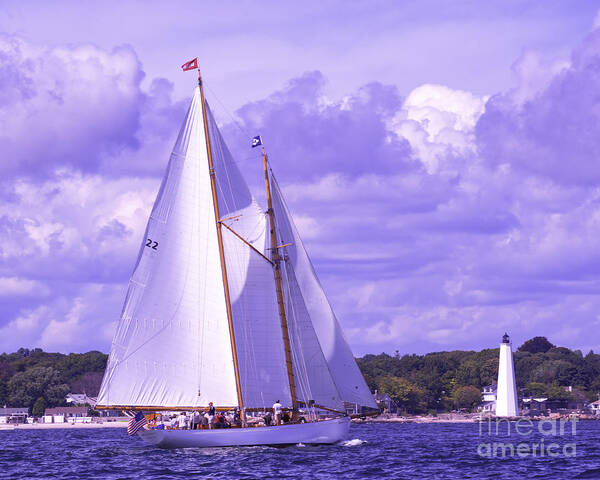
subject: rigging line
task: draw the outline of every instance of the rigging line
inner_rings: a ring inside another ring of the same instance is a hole
[[[221,221],[219,223],[230,231],[238,238],[247,245],[259,255],[273,266],[273,262],[270,260],[257,249],[249,242],[246,240],[225,223]]]
[[[288,295],[288,304],[292,319],[292,325],[296,334],[295,338],[293,340],[293,346],[296,347],[293,351],[294,356],[297,358],[297,364],[299,369],[303,371],[300,377],[301,388],[306,399],[314,398],[312,395],[312,389],[310,386],[310,382],[307,363],[304,354],[304,349],[298,321],[298,314],[294,305],[293,297],[291,289],[289,266],[286,261],[284,264],[284,268],[286,276],[286,287]]]
[[[233,210],[237,210],[237,203],[233,191],[230,175],[230,168],[229,163],[234,163],[233,159],[223,140],[222,136],[217,126],[212,113],[209,108],[210,116],[209,127],[212,131],[216,141],[214,146],[216,151],[212,153],[214,154],[218,153],[218,155],[214,155],[216,160],[218,159],[223,169],[226,184],[229,188],[230,198],[226,198],[223,186],[220,185],[221,181],[217,182],[220,192],[226,203],[233,202]],[[228,210],[232,211],[231,207],[227,205]]]
[[[209,90],[211,94],[217,101],[225,111],[225,112],[241,132],[248,136],[249,140],[253,136],[243,127],[240,124],[235,118],[232,113],[224,104],[212,89],[205,82],[204,85]]]
[[[305,396],[305,400],[312,399],[316,399],[312,391],[310,377],[308,370],[308,363],[304,355],[305,351],[305,347],[303,346],[302,337],[300,333],[301,329],[298,320],[299,320],[299,316],[295,308],[294,303],[292,300],[290,303],[291,308],[294,312],[294,318],[295,322],[294,327],[298,340],[295,355],[300,357],[302,360],[299,364],[302,369],[302,388]],[[293,273],[288,269],[294,270],[286,263],[286,274],[288,277],[288,286],[290,299],[294,296],[291,291],[291,284],[290,277],[293,277]],[[308,323],[305,328],[313,328]],[[303,325],[308,322],[303,321]],[[314,409],[310,410],[314,413]]]
[[[274,176],[272,171],[270,170],[271,177],[273,181],[274,189],[277,195],[274,195],[283,211],[287,219],[291,229],[291,233],[297,245],[296,248],[297,251],[296,256],[301,255],[306,258],[307,263],[311,270],[313,277],[316,281],[318,286],[323,290],[321,285],[316,275],[315,271],[297,230],[281,192],[277,181]],[[331,368],[323,352],[321,341],[315,331],[315,333],[320,353],[324,358],[326,367],[339,399],[343,402],[343,397],[331,371]],[[306,308],[307,302],[298,282],[298,287],[299,295],[303,302]],[[295,270],[291,264],[290,266],[296,280]],[[314,325],[312,325],[312,319],[309,313],[309,319],[314,332]],[[326,298],[327,303],[331,309],[327,299]]]
[[[228,183],[228,174],[224,159],[223,153],[221,145],[222,140],[219,135],[218,128],[215,130],[213,125],[215,122],[209,107],[207,110],[208,114],[207,113],[208,128],[217,141],[211,142],[210,147],[213,158],[213,170],[215,173],[216,187],[218,190],[227,212],[234,211],[229,204],[230,198],[226,195],[223,187],[217,174],[217,162],[214,161],[219,160],[219,166],[222,166]]]
[[[294,365],[297,371],[299,387],[305,399],[312,398],[312,390],[308,373],[308,369],[304,355],[301,337],[298,322],[298,315],[295,308],[290,282],[289,262],[285,260],[287,253],[284,249],[283,256],[283,260],[280,265],[282,266],[282,284],[287,294],[287,309],[290,316],[290,324],[295,334],[290,340],[292,353],[295,361]],[[275,217],[273,226],[280,243],[284,242],[283,237],[276,218]],[[277,198],[273,198],[277,202]]]

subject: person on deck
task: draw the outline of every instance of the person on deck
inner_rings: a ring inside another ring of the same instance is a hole
[[[192,417],[191,424],[192,422],[192,429],[199,429],[201,420],[200,419],[200,414],[197,410],[196,412],[193,412]]]
[[[209,428],[213,428],[214,421],[215,419],[216,411],[213,405],[213,402],[209,402],[208,418],[209,422]]]
[[[232,424],[238,427],[241,427],[242,425],[241,417],[238,409],[237,408],[234,411],[233,420]]]
[[[225,416],[223,412],[221,412],[216,416],[215,421],[215,428],[229,428],[230,426],[228,422],[226,420]]]
[[[280,425],[281,423],[282,405],[280,404],[280,400],[277,400],[275,404],[273,404],[273,410],[275,422],[276,425]]]
[[[270,412],[268,412],[264,415],[263,419],[266,427],[267,426],[271,426],[272,422],[272,416]]]
[[[209,427],[209,418],[208,413],[205,413],[201,418],[201,428],[204,429],[208,429]]]
[[[186,429],[186,417],[185,412],[181,412],[177,419],[178,428],[181,429]]]

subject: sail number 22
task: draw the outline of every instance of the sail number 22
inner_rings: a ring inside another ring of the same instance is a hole
[[[145,245],[147,247],[149,247],[155,250],[157,250],[158,244],[158,242],[154,241],[149,238],[148,238]]]

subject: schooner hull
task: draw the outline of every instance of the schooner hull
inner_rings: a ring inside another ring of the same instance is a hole
[[[210,430],[141,430],[137,433],[143,440],[160,448],[191,448],[214,447],[267,445],[286,445],[302,443],[309,444],[331,444],[347,438],[350,422],[348,417],[309,423],[267,427],[216,429]]]

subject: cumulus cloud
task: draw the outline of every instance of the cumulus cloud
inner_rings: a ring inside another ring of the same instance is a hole
[[[156,146],[174,133],[173,115],[181,111],[183,106],[171,102],[172,85],[164,79],[155,79],[149,92],[142,92],[140,84],[145,74],[134,50],[128,46],[115,47],[111,52],[89,45],[50,48],[33,45],[16,36],[0,35],[0,149],[4,158],[0,165],[0,173],[3,177],[15,175],[42,177],[50,175],[59,167],[73,168],[83,172],[123,173],[123,171],[157,173],[157,165],[147,149]]]
[[[40,282],[33,280],[16,277],[0,277],[0,297],[7,296],[20,296],[39,295],[46,296],[49,292],[48,288]]]
[[[598,164],[600,156],[600,145],[597,139],[600,134],[600,101],[597,94],[600,88],[600,30],[595,30],[574,51],[569,62],[548,80],[542,83],[542,88],[525,101],[519,93],[509,92],[493,96],[487,103],[485,113],[481,118],[476,128],[477,142],[482,158],[495,165],[508,164],[526,173],[546,177],[557,183],[596,186],[600,178]]]
[[[416,158],[423,162],[429,173],[437,173],[442,171],[457,172],[462,165],[456,165],[457,160],[467,160],[475,154],[474,135],[474,127],[484,109],[486,97],[478,97],[466,91],[454,90],[442,85],[433,85],[427,84],[416,88],[409,94],[402,107],[391,121],[391,128],[401,136],[408,140]]]
[[[0,147],[3,157],[0,167],[0,302],[1,326],[12,348],[35,345],[63,349],[107,348],[111,332],[97,336],[118,317],[125,283],[133,265],[148,215],[185,105],[171,100],[172,85],[164,79],[154,79],[146,92],[140,86],[144,73],[134,50],[126,45],[107,51],[88,44],[50,48],[37,46],[15,36],[1,35],[0,41]]]
[[[78,281],[121,281],[130,268],[128,258],[134,255],[140,241],[139,231],[143,232],[158,184],[156,179],[125,178],[113,179],[104,177],[64,171],[52,179],[37,184],[27,180],[19,180],[12,187],[13,201],[0,204],[0,231],[2,235],[0,274],[26,275],[30,278]]]
[[[367,84],[354,94],[337,101],[326,98],[321,91],[326,81],[321,72],[309,72],[289,82],[285,88],[274,93],[265,99],[245,105],[236,112],[246,130],[260,132],[269,148],[269,154],[279,173],[289,178],[313,178],[327,173],[340,172],[351,175],[372,172],[407,172],[421,167],[409,157],[410,149],[407,141],[387,128],[387,123],[402,103],[396,88],[375,83]],[[239,152],[247,151],[247,138],[232,146]]]
[[[517,342],[536,335],[548,335],[553,342],[584,349],[598,342],[600,259],[596,243],[600,226],[600,193],[597,162],[598,135],[597,74],[600,51],[600,33],[594,32],[566,59],[547,59],[530,50],[514,63],[517,86],[487,97],[435,84],[420,85],[403,98],[394,86],[372,82],[337,100],[323,94],[327,79],[319,72],[307,72],[263,99],[244,105],[236,114],[243,130],[263,135],[272,164],[322,282],[357,354],[381,350],[424,351],[446,348],[477,348],[494,345],[506,329]],[[0,119],[14,135],[0,133],[5,157],[0,209],[0,284],[10,301],[0,303],[0,332],[19,332],[0,345],[4,349],[32,346],[65,350],[96,348],[106,351],[158,183],[185,107],[172,99],[172,86],[164,79],[153,79],[147,92],[139,86],[144,71],[132,48],[122,47],[109,52],[89,46],[46,49],[6,36],[2,41]],[[242,169],[258,173],[256,187],[261,188],[260,167],[236,125],[226,124],[222,129]],[[43,127],[50,117],[58,119],[46,132]]]
[[[423,85],[413,90],[403,101],[391,87],[373,87],[393,108],[379,110],[365,89],[338,102],[320,97],[316,72],[294,81],[295,92],[305,81],[306,103],[301,105],[291,88],[241,110],[240,115],[256,131],[276,133],[290,145],[298,144],[296,123],[273,122],[272,117],[302,119],[307,112],[316,117],[321,139],[336,136],[337,119],[350,111],[355,123],[377,125],[381,133],[373,136],[373,145],[351,142],[354,158],[369,158],[368,171],[352,162],[342,165],[346,150],[340,147],[338,160],[321,157],[320,161],[277,165],[280,182],[295,214],[302,216],[301,229],[311,218],[307,246],[340,317],[358,351],[364,353],[377,348],[417,350],[494,345],[506,328],[519,340],[542,333],[574,347],[591,345],[585,326],[595,324],[600,303],[594,296],[600,286],[597,249],[598,179],[594,167],[597,145],[596,66],[600,53],[595,31],[573,53],[571,59],[546,59],[529,50],[513,65],[518,84],[509,91],[485,97],[439,85]],[[293,152],[286,155],[285,146],[277,146],[277,158],[295,158]],[[321,147],[314,143],[315,150],[330,148],[326,139]],[[374,112],[378,121],[368,122]],[[365,117],[363,107],[372,110]]]

